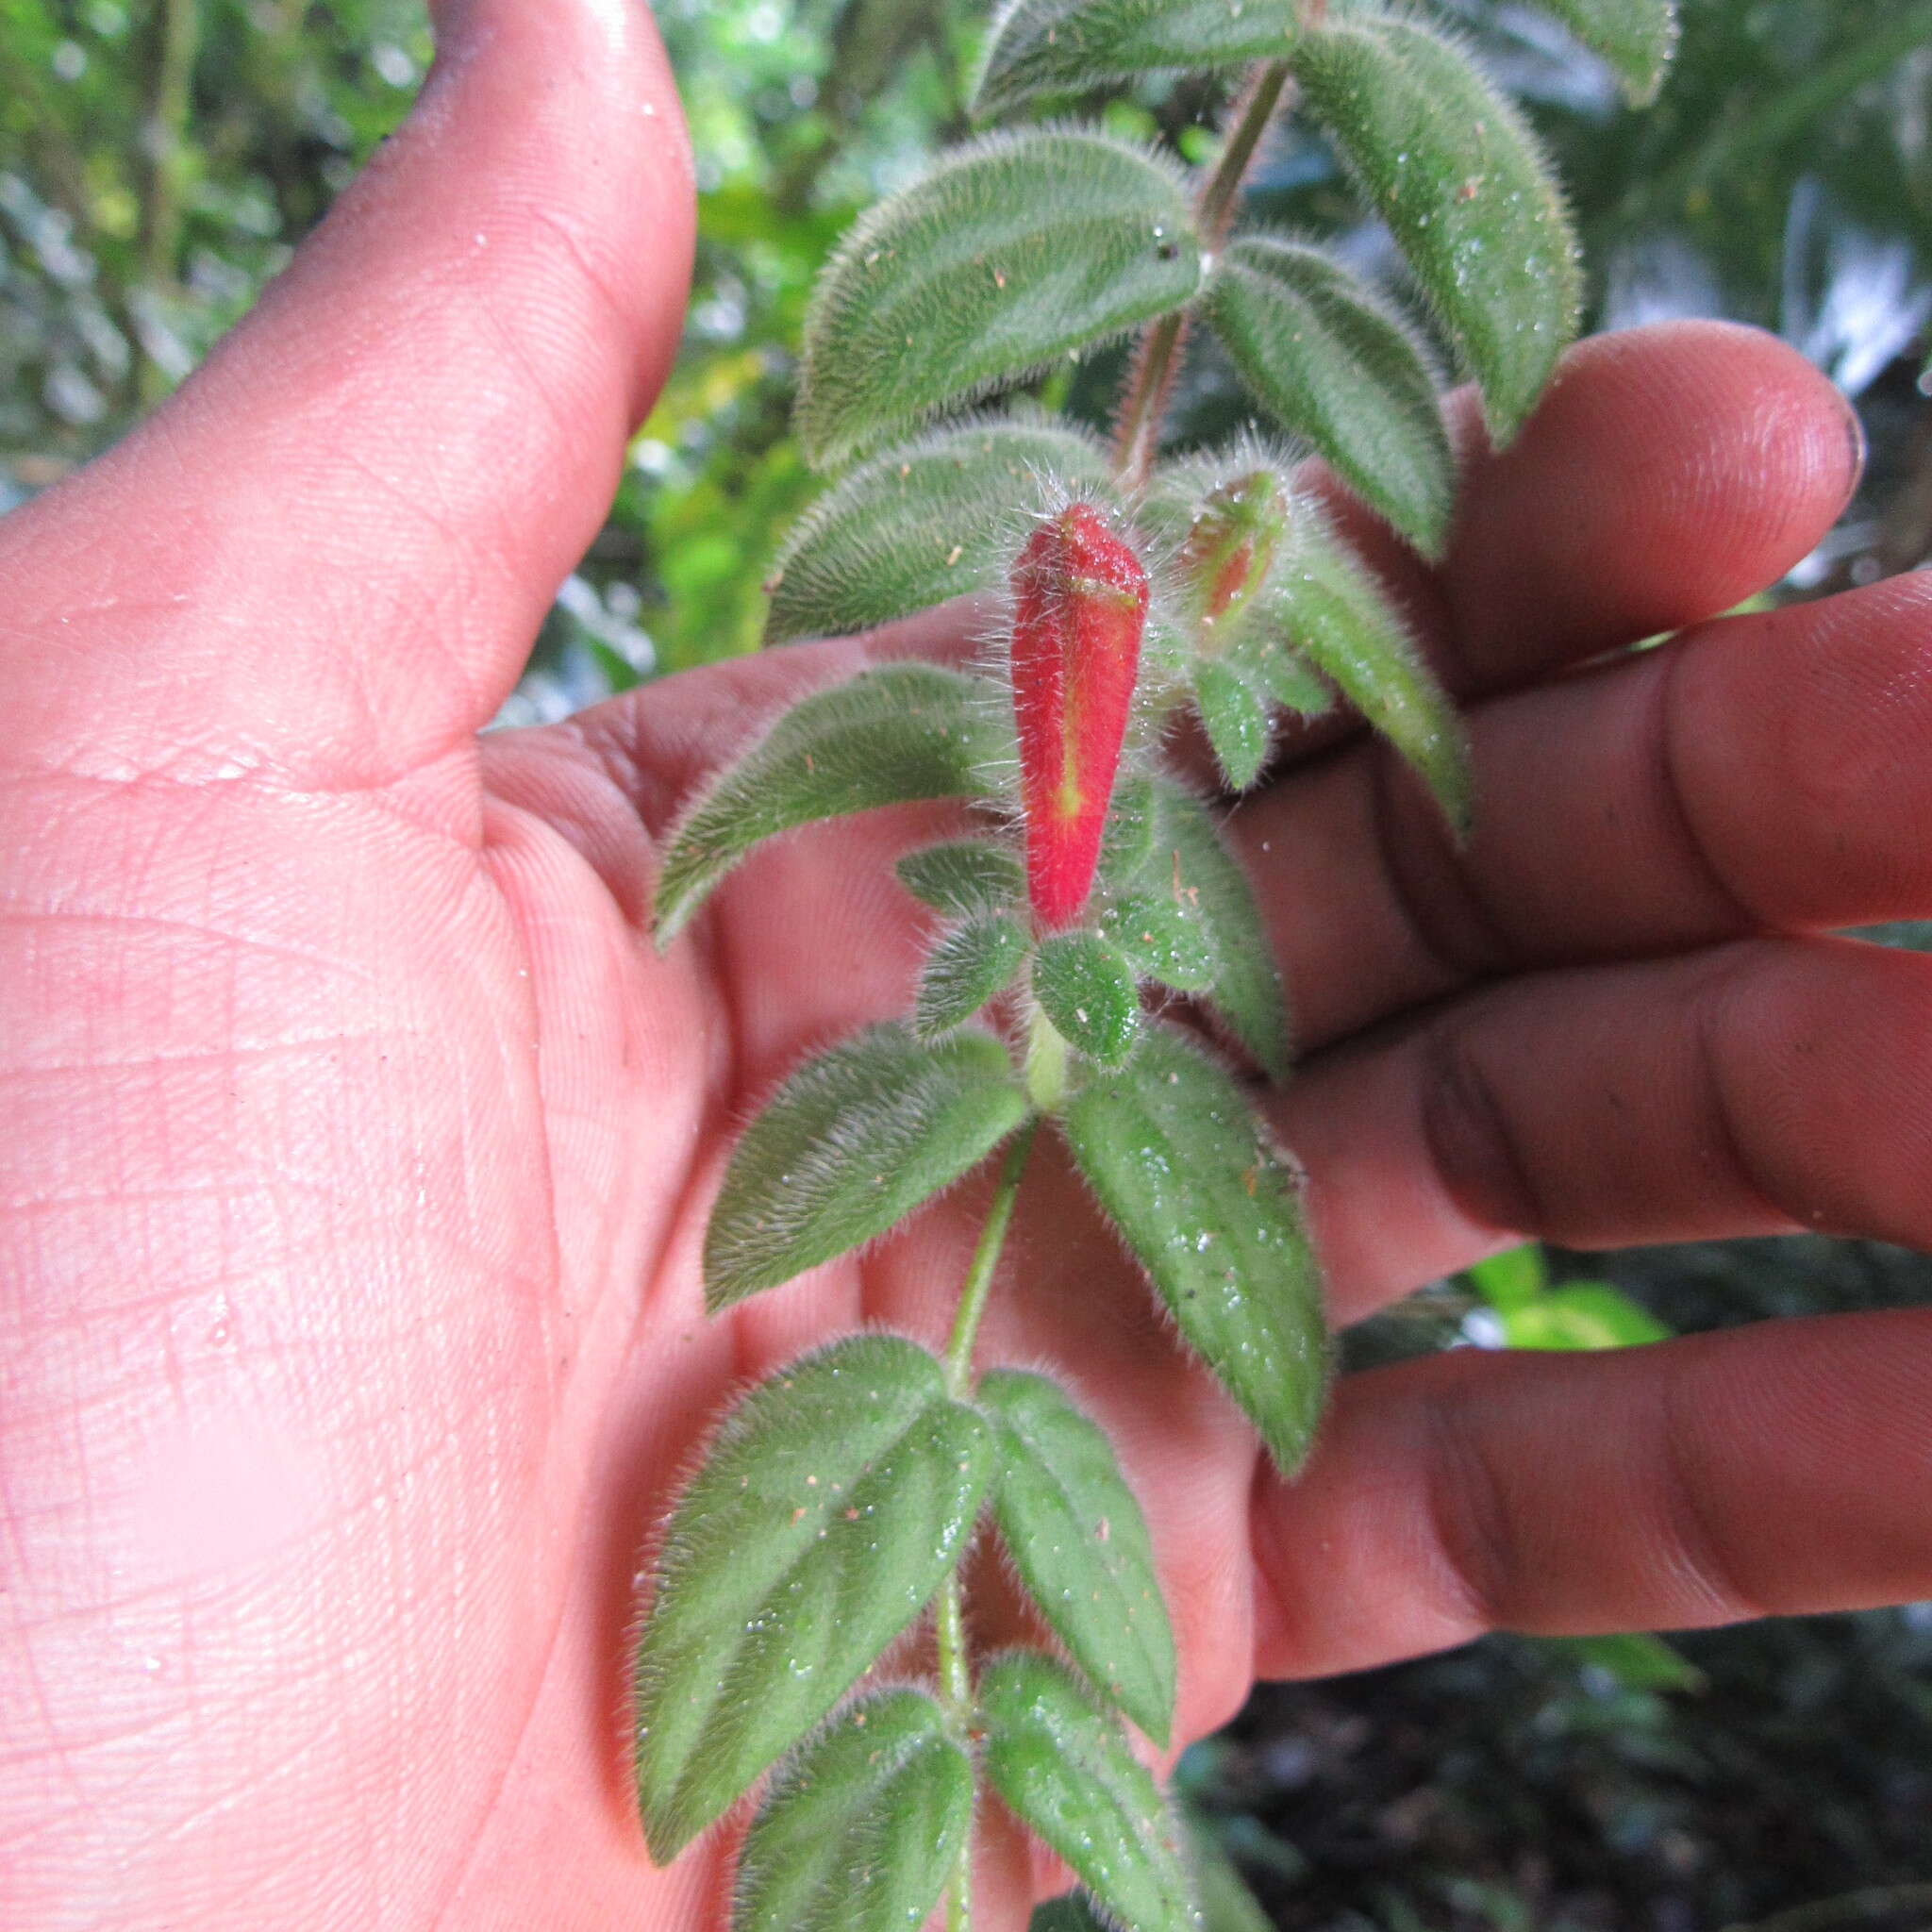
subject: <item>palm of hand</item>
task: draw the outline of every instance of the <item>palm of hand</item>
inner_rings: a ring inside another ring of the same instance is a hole
[[[430,110],[262,316],[157,428],[7,530],[15,631],[63,650],[9,656],[9,1076],[8,1407],[0,1426],[12,1545],[6,1663],[26,1720],[0,1794],[8,1923],[54,1924],[80,1899],[103,1925],[713,1926],[723,1922],[719,1849],[650,1872],[625,1788],[623,1655],[640,1549],[703,1428],[735,1383],[840,1328],[874,1322],[936,1339],[964,1262],[974,1188],[871,1254],[708,1324],[696,1283],[704,1214],[742,1109],[805,1050],[905,1004],[918,931],[887,861],[941,815],[887,814],[806,836],[747,868],[691,938],[659,959],[641,939],[653,833],[755,715],[857,666],[861,646],[820,646],[665,686],[556,731],[475,741],[559,573],[596,525],[624,431],[669,354],[689,220],[662,76],[635,20],[480,7]],[[1694,330],[1584,354],[1517,453],[1473,468],[1459,562],[1405,589],[1482,714],[1489,817],[1462,874],[1356,748],[1313,756],[1243,819],[1250,858],[1272,894],[1311,1071],[1282,1107],[1345,1315],[1468,1259],[1512,1226],[1590,1240],[1829,1222],[1923,1240],[1924,1108],[1898,1102],[1888,1152],[1853,1182],[1815,1149],[1836,1124],[1912,1088],[1871,1070],[1932,998],[1913,965],[1740,934],[1924,909],[1915,845],[1857,819],[1865,857],[1824,866],[1763,795],[1788,742],[1772,705],[1659,790],[1660,675],[1633,665],[1535,690],[1541,674],[1730,603],[1807,548],[1843,495],[1837,409],[1774,344]],[[1911,1467],[1924,1381],[1899,1321],[1648,1365],[1505,1366],[1475,1406],[1466,1361],[1391,1373],[1347,1393],[1312,1476],[1291,1493],[1259,1476],[1246,1428],[1178,1355],[1069,1181],[1049,1174],[1020,1232],[982,1357],[1061,1365],[1116,1436],[1148,1507],[1183,1641],[1182,1737],[1225,1717],[1256,1671],[1339,1669],[1458,1639],[1493,1619],[1549,1628],[1675,1621],[1907,1594],[1932,1559],[1906,1494],[1839,1496],[1842,1457]],[[1675,675],[1680,708],[1799,677],[1824,620],[1766,671],[1714,635]],[[1817,984],[1855,1008],[1861,1080],[1791,1071]],[[1770,1445],[1737,1425],[1766,1378],[1831,1421]],[[1914,600],[1884,591],[1862,606],[1865,632],[1903,663],[1924,659]],[[1535,1445],[1558,1438],[1620,1507],[1566,1511]],[[1712,1125],[1789,1104],[1805,1131],[1711,1153]],[[1029,1885],[1023,1854],[987,1847],[988,1896],[1016,1924]],[[1860,809],[1858,774],[1819,761],[1816,731],[1794,783]],[[1634,1064],[1651,1114],[1619,1139],[1617,1077]],[[1788,1509],[1722,1518],[1740,1491],[1770,1483]],[[91,580],[75,565],[105,529],[120,546]],[[1695,1084],[1758,1077],[1757,1108]],[[1712,1026],[1771,1040],[1763,1068]],[[978,1599],[987,1629],[1010,1613],[991,1579]]]

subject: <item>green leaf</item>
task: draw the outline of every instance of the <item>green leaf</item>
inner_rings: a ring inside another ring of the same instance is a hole
[[[1019,1651],[990,1662],[979,1681],[986,1774],[1009,1809],[1073,1869],[1108,1915],[1129,1932],[1197,1932],[1199,1922],[1176,1822],[1118,1723],[1096,1707],[1073,1674],[1052,1658]]]
[[[1244,381],[1280,424],[1307,439],[1350,487],[1424,555],[1439,558],[1446,541],[1454,493],[1454,458],[1429,370],[1410,329],[1354,277],[1318,249],[1273,238],[1239,239],[1226,250],[1215,273],[1208,313]]]
[[[724,773],[673,834],[663,857],[654,908],[654,935],[660,951],[681,930],[724,876],[762,841],[814,822],[908,801],[981,796],[995,789],[985,774],[1014,758],[1011,726],[1000,695],[982,680],[922,664],[901,664],[861,674],[843,684],[806,698],[782,716],[766,736]]]
[[[899,1689],[855,1701],[781,1769],[750,1828],[738,1865],[732,1932],[907,1932],[923,1924],[949,1878],[956,1855],[972,1824],[974,1774],[971,1761],[946,1733],[944,1717],[929,1697]]]
[[[1277,646],[1256,652],[1250,660],[1258,678],[1275,703],[1307,718],[1321,717],[1334,708],[1334,692],[1317,671],[1296,653]]]
[[[1264,696],[1231,660],[1211,658],[1200,660],[1194,668],[1194,698],[1197,710],[1224,781],[1231,791],[1246,791],[1257,779],[1271,748],[1273,734],[1272,715]]]
[[[1233,7],[1225,0],[1008,0],[991,27],[972,106],[975,116],[994,115],[1041,93],[1082,92],[1162,74],[1207,71],[1285,56],[1296,31],[1298,10],[1292,0],[1250,0]]]
[[[1311,111],[1332,133],[1362,188],[1390,228],[1482,394],[1491,438],[1501,446],[1521,427],[1576,327],[1581,291],[1574,242],[1557,188],[1534,138],[1513,108],[1456,46],[1412,20],[1389,15],[1360,22],[1330,15],[1329,25],[1303,37],[1294,70]]]
[[[1070,1655],[1094,1686],[1159,1745],[1169,1742],[1176,1678],[1174,1646],[1144,1520],[1105,1434],[1050,1379],[1004,1369],[983,1377],[974,1399],[993,1424],[1001,1466],[993,1500],[999,1529],[1025,1588]]]
[[[1465,1272],[1472,1285],[1491,1308],[1506,1312],[1538,1299],[1549,1286],[1549,1269],[1543,1249],[1535,1241],[1504,1251],[1474,1264]]]
[[[1188,1845],[1200,1903],[1204,1932],[1274,1932],[1273,1923],[1262,1909],[1239,1869],[1209,1825],[1198,1817],[1187,1820]]]
[[[1208,1000],[1239,1041],[1274,1080],[1286,1078],[1290,1056],[1289,1021],[1269,940],[1247,878],[1224,843],[1217,824],[1208,809],[1178,786],[1164,780],[1158,783],[1158,840],[1148,874],[1152,890],[1164,891],[1205,923],[1217,964]]]
[[[901,1339],[871,1335],[846,1339],[804,1358],[754,1390],[727,1418],[671,1520],[657,1568],[635,1672],[636,1769],[641,1807],[653,1857],[661,1865],[722,1813],[783,1753],[808,1734],[924,1607],[963,1551],[993,1471],[991,1431],[975,1412],[948,1398],[939,1362]]]
[[[1027,936],[1016,920],[1006,914],[987,914],[972,920],[945,934],[929,957],[919,986],[915,1006],[914,1029],[921,1039],[931,1040],[961,1026],[988,1002],[1009,985],[1027,954]]]
[[[1648,1633],[1624,1633],[1566,1638],[1557,1637],[1529,1640],[1540,1649],[1570,1657],[1581,1664],[1606,1672],[1624,1691],[1701,1691],[1708,1686],[1705,1674],[1664,1640]]]
[[[1506,1343],[1512,1348],[1552,1351],[1591,1351],[1654,1343],[1670,1338],[1673,1331],[1634,1300],[1607,1283],[1567,1283],[1503,1314]]]
[[[790,531],[767,585],[772,599],[765,632],[767,642],[862,631],[972,591],[998,586],[1045,478],[1058,487],[1104,491],[1112,478],[1106,450],[1085,433],[1020,415],[1008,420],[978,420],[949,426],[883,454],[855,471],[816,502]]]
[[[1534,0],[1534,4],[1561,20],[1583,43],[1596,52],[1617,72],[1632,106],[1644,107],[1656,99],[1678,40],[1676,9],[1672,0]]]
[[[1051,935],[1040,943],[1033,965],[1033,990],[1041,1007],[1060,1035],[1080,1053],[1107,1064],[1116,1064],[1131,1051],[1140,1027],[1139,993],[1132,969],[1118,948],[1093,931],[1074,930]]]
[[[1098,867],[1098,876],[1103,884],[1122,888],[1133,880],[1151,863],[1157,841],[1157,808],[1152,780],[1139,773],[1124,772],[1117,781],[1108,808]]]
[[[1338,685],[1374,728],[1384,736],[1426,782],[1457,836],[1467,836],[1473,806],[1468,743],[1455,707],[1423,658],[1403,623],[1375,583],[1333,536],[1304,516],[1294,555],[1277,575],[1274,607],[1294,643]]]
[[[1117,1073],[1091,1082],[1072,1101],[1061,1123],[1076,1164],[1126,1244],[1148,1273],[1185,1338],[1255,1422],[1279,1468],[1292,1472],[1311,1443],[1325,1394],[1327,1361],[1319,1273],[1302,1225],[1293,1181],[1260,1138],[1248,1104],[1226,1072],[1167,1027],[1150,1027],[1136,1057]]]
[[[927,1045],[899,1024],[871,1028],[794,1072],[744,1134],[734,1152],[707,1231],[703,1261],[707,1306],[713,1313],[882,1234],[968,1172],[1021,1124],[1028,1108],[1004,1047],[989,1035],[973,1031]]]
[[[924,848],[902,857],[895,867],[900,881],[913,896],[933,909],[949,916],[969,917],[1016,905],[1024,897],[1024,871],[1020,858],[1005,848],[983,841],[959,841]]]
[[[1104,909],[1098,923],[1101,933],[1116,946],[1137,973],[1175,991],[1190,992],[1208,991],[1215,982],[1217,964],[1210,934],[1196,909],[1147,891],[1119,897]]]
[[[841,244],[815,290],[807,320],[796,431],[809,459],[821,468],[838,462],[934,410],[1018,378],[1059,356],[1095,343],[1190,302],[1199,288],[1203,262],[1182,184],[1171,168],[1136,148],[1094,133],[1055,130],[987,137],[944,158],[923,181],[870,209]]]

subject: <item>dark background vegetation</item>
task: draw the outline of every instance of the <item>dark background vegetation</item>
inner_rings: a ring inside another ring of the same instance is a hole
[[[1495,1928],[1922,1932],[1932,1925],[1932,1606],[1641,1643],[1554,1644],[1498,1638],[1449,1657],[1316,1686],[1264,1688],[1227,1736],[1190,1754],[1181,1780],[1210,1840],[1231,1853],[1271,1917],[1218,1886],[1214,1932],[1279,1926],[1353,1932]],[[106,445],[193,367],[407,108],[430,53],[420,7],[391,0],[0,0],[0,509],[23,500]],[[1496,72],[1522,95],[1562,165],[1588,247],[1594,326],[1688,313],[1729,314],[1782,331],[1857,401],[1874,448],[1866,485],[1836,533],[1774,593],[1798,599],[1923,564],[1932,550],[1932,414],[1923,375],[1932,308],[1932,4],[1882,0],[1686,0],[1682,58],[1657,109],[1625,111],[1603,70],[1537,13],[1491,0],[1452,0]],[[548,718],[640,679],[755,647],[762,577],[778,532],[815,491],[786,429],[798,325],[814,268],[851,215],[966,127],[962,104],[985,12],[979,0],[663,0],[657,12],[679,70],[699,157],[702,244],[684,357],[641,433],[608,524],[560,597],[508,717]],[[1806,1239],[1551,1258],[1557,1282],[1588,1273],[1674,1329],[1928,1299],[1932,1261],[1871,1245]],[[1266,153],[1252,199],[1270,217],[1341,237],[1362,264],[1390,266],[1377,233],[1357,226],[1321,142],[1290,127]],[[1510,1338],[1474,1283],[1441,1283],[1355,1341],[1357,1357]],[[1207,150],[1218,90],[1198,82],[1074,105],[1194,158]],[[1211,434],[1234,407],[1214,367],[1203,364],[1181,396],[1182,433]],[[1101,415],[1116,368],[1103,356],[1052,379],[1059,400]]]

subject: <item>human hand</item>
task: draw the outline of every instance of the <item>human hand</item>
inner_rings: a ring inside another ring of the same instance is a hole
[[[757,858],[663,959],[641,936],[657,832],[756,719],[882,655],[958,647],[956,617],[690,675],[544,731],[475,738],[512,681],[553,590],[601,521],[624,447],[675,346],[691,232],[675,106],[640,9],[472,0],[422,108],[259,310],[170,408],[108,459],[3,525],[6,918],[4,1326],[8,1751],[0,1781],[0,1920],[35,1926],[719,1927],[726,1862],[716,1841],[652,1873],[626,1789],[624,1660],[639,1553],[704,1427],[739,1381],[861,1320],[938,1339],[984,1191],[969,1188],[872,1252],[707,1323],[696,1252],[735,1124],[802,1052],[906,1003],[920,931],[887,861],[948,821],[938,807],[823,826]],[[1816,937],[1835,925],[1932,910],[1932,599],[1910,578],[1805,608],[1702,625],[1665,650],[1575,673],[1578,662],[1728,608],[1808,549],[1840,508],[1856,466],[1842,406],[1788,350],[1740,330],[1683,326],[1586,344],[1507,458],[1472,457],[1456,558],[1432,575],[1376,548],[1473,715],[1480,829],[1461,860],[1366,743],[1310,741],[1236,824],[1273,915],[1307,1060],[1276,1122],[1301,1157],[1341,1321],[1524,1233],[1584,1243],[1821,1226],[1932,1241],[1932,962]],[[1182,1645],[1181,1736],[1218,1724],[1261,1674],[1343,1670],[1508,1627],[1632,1628],[1903,1599],[1932,1581],[1924,1499],[1932,1316],[1841,1317],[1593,1358],[1453,1357],[1350,1380],[1307,1478],[1284,1490],[1209,1379],[1187,1365],[1070,1179],[1047,1173],[1014,1240],[982,1357],[1053,1360],[1107,1424],[1147,1506]],[[1034,1876],[1013,1838],[984,1846],[986,1924],[1018,1926]],[[1013,1612],[989,1574],[974,1607],[987,1632]]]

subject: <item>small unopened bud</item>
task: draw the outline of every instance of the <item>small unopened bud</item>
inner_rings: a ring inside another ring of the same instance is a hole
[[[1265,582],[1288,523],[1288,506],[1282,487],[1273,474],[1262,469],[1221,485],[1208,495],[1194,515],[1181,551],[1181,567],[1193,595],[1199,622],[1205,632],[1227,619]]]
[[[1011,662],[1025,828],[1028,891],[1035,917],[1048,930],[1067,926],[1078,917],[1091,888],[1132,703],[1149,597],[1148,578],[1137,556],[1091,505],[1075,503],[1036,529],[1014,564]]]

